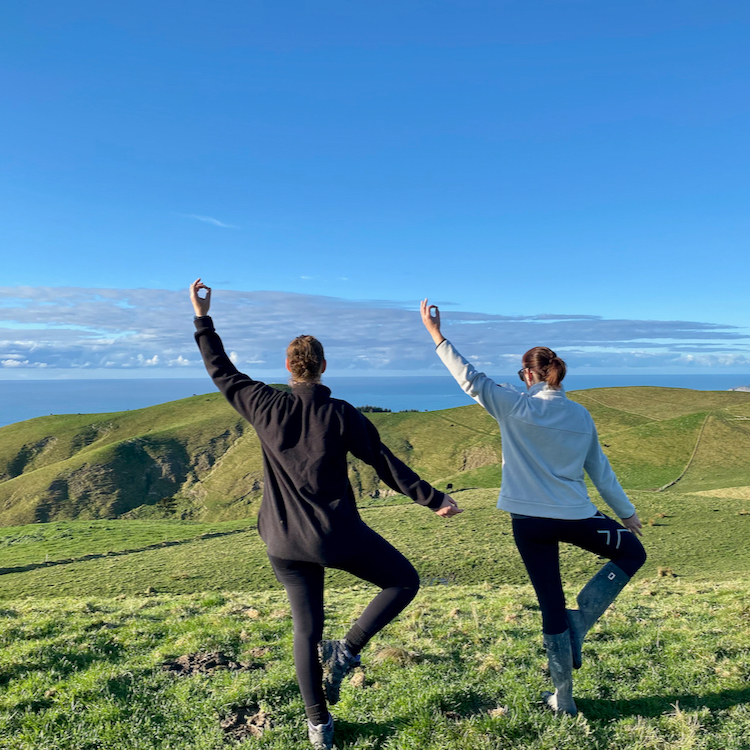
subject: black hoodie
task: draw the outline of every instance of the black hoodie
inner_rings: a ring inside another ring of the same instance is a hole
[[[374,467],[381,480],[392,489],[436,511],[446,496],[423,480],[383,444],[374,425],[353,406],[342,400],[331,398],[330,390],[322,384],[295,385],[290,393],[278,390],[239,372],[226,354],[209,315],[195,319],[197,342],[208,373],[229,402],[254,428],[261,442],[265,477],[263,497],[258,519],[258,531],[272,556],[290,560],[303,560],[332,566],[356,553],[359,534],[366,528],[359,515],[347,471],[348,452]]]

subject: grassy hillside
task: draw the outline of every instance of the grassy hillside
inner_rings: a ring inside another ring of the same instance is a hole
[[[215,521],[254,517],[262,492],[261,456],[256,433],[234,413],[219,394],[210,394],[134,411],[110,414],[43,417],[0,429],[0,524],[5,526],[61,520],[109,518],[170,518]],[[706,491],[750,485],[750,394],[739,392],[701,392],[677,389],[639,387],[594,390],[569,394],[591,410],[607,453],[624,486],[630,490],[656,490],[678,480],[679,491]],[[427,413],[369,414],[394,452],[437,486],[460,488],[497,488],[501,480],[501,446],[497,424],[478,405]],[[367,465],[352,459],[349,473],[362,504],[380,504],[391,495]]]
[[[349,466],[364,520],[406,553],[419,570],[424,587],[411,607],[365,649],[365,668],[346,681],[336,713],[338,750],[744,750],[750,747],[750,395],[629,387],[571,394],[593,412],[604,447],[644,520],[648,562],[588,638],[574,690],[581,715],[556,719],[539,701],[540,691],[551,687],[541,642],[539,610],[512,540],[509,517],[494,508],[501,476],[498,428],[481,408],[472,406],[438,412],[370,415],[389,445],[422,474],[444,488],[449,483],[466,512],[449,521],[384,491],[367,467],[356,461]],[[253,519],[263,486],[257,437],[216,394],[121,414],[48,417],[0,429],[0,616],[0,747],[7,750],[214,750],[230,746],[293,750],[309,747],[292,661],[292,627],[285,596],[272,574]],[[340,637],[374,591],[342,572],[328,571],[326,637]],[[561,565],[569,599],[602,562],[593,556],[564,545]],[[243,717],[253,716],[254,737]]]
[[[746,750],[750,744],[750,588],[747,583],[699,585],[664,579],[634,581],[591,633],[584,649],[584,665],[573,677],[579,717],[556,717],[540,704],[540,692],[551,687],[540,635],[539,616],[531,588],[494,585],[435,587],[423,591],[396,623],[378,635],[363,653],[363,667],[345,682],[335,714],[338,750],[507,750]],[[294,678],[291,622],[284,593],[265,592],[99,599],[79,598],[4,602],[0,616],[0,745],[6,750],[214,750],[225,747],[301,750],[307,747],[303,706]],[[372,593],[363,586],[329,593],[325,637],[340,637]],[[253,738],[247,725],[231,719],[250,714],[264,734]],[[174,662],[193,667],[193,674],[180,674]],[[245,730],[245,741],[221,727]]]
[[[148,590],[176,594],[203,591],[274,589],[278,586],[266,557],[265,548],[252,522],[238,521],[209,524],[161,521],[100,520],[50,523],[0,529],[0,600],[22,596],[37,597],[134,595]],[[497,490],[466,490],[455,494],[466,512],[447,522],[425,509],[398,499],[361,509],[364,520],[411,558],[425,584],[524,584],[528,580],[512,539],[509,516],[495,508]],[[750,577],[750,500],[723,495],[631,492],[646,526],[644,542],[649,555],[643,575],[664,575],[692,581],[725,581]],[[563,545],[562,563],[565,580],[582,584],[601,563],[592,555]],[[342,572],[328,571],[329,584],[337,588],[353,585],[354,579]]]
[[[750,484],[747,480],[750,475],[750,399],[737,399],[737,392],[699,392],[682,389],[639,387],[633,388],[599,389],[571,394],[573,398],[588,408],[594,418],[605,450],[623,485],[628,489],[657,489],[679,479],[679,491],[717,489]]]
[[[79,518],[119,518],[139,506],[165,517],[201,515],[218,518],[224,505],[235,506],[236,516],[247,515],[246,496],[259,497],[262,472],[258,438],[218,394],[190,398],[140,410],[110,414],[49,416],[0,428],[0,519],[0,523],[11,524]],[[221,470],[222,458],[231,459],[231,451],[245,448],[241,471]],[[222,499],[217,510],[214,497],[217,492]],[[212,476],[218,470],[219,482]]]

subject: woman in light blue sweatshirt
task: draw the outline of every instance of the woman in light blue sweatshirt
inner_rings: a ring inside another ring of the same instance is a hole
[[[572,669],[580,667],[583,638],[647,558],[639,539],[642,526],[632,502],[626,496],[601,448],[592,416],[581,404],[568,400],[561,384],[566,372],[565,363],[546,347],[535,347],[524,354],[519,375],[529,389],[526,394],[498,385],[465,360],[441,332],[439,309],[425,300],[421,304],[422,321],[435,342],[438,355],[463,390],[485,408],[499,423],[502,439],[503,475],[498,507],[511,513],[514,538],[538,598],[542,616],[543,639],[556,692],[543,694],[548,705],[556,711],[575,715],[576,709],[572,694]],[[566,610],[559,563],[559,542],[570,543],[611,560],[584,587],[577,598],[578,609]],[[583,472],[587,473],[603,498],[621,520],[622,525],[599,512],[588,496]]]

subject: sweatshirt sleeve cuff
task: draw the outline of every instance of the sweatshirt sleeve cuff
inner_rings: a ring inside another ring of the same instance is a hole
[[[439,509],[443,502],[446,496],[443,492],[436,490],[435,492],[435,496],[427,505],[427,507],[433,510]]]
[[[212,319],[210,316],[203,316],[199,317],[194,317],[194,324],[197,331],[214,330],[214,327]]]

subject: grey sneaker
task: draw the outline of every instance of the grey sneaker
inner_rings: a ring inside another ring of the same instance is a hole
[[[321,641],[318,648],[323,670],[323,685],[328,703],[332,705],[339,701],[341,683],[346,675],[360,664],[360,655],[353,656],[349,651],[343,640],[339,641]]]
[[[308,719],[307,723],[308,727],[308,737],[312,747],[316,750],[331,750],[333,746],[334,724],[332,715],[329,712],[329,718],[326,724],[315,725]]]

